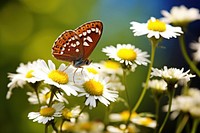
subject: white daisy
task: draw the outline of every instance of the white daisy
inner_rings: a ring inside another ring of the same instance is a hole
[[[173,113],[171,115],[171,119],[175,119],[180,113],[180,112],[187,113],[191,113],[191,116],[193,112],[195,116],[195,113],[196,109],[192,111],[194,111],[195,112],[190,111],[194,108],[199,108],[200,102],[200,98],[199,100],[200,94],[200,90],[196,88],[190,88],[186,94],[183,94],[175,97],[172,102],[171,110]],[[163,107],[163,110],[166,111],[168,110],[168,105],[167,105]],[[200,113],[196,113],[199,114],[200,114]]]
[[[108,57],[120,62],[121,63],[125,64],[126,66],[130,65],[128,66],[133,66],[135,68],[137,63],[137,65],[144,65],[146,66],[150,61],[147,58],[150,56],[146,53],[148,52],[142,52],[139,48],[135,48],[135,46],[130,44],[117,44],[117,46],[116,47],[112,46],[108,46],[102,49],[103,53],[104,51]]]
[[[130,121],[135,124],[136,124],[148,127],[155,128],[156,124],[156,121],[152,119],[149,117],[140,116],[140,114],[135,113],[137,112],[132,112],[134,113],[131,113]],[[129,111],[125,110],[125,111],[120,112],[122,113],[113,113],[109,115],[109,118],[111,122],[126,122],[128,119],[130,114]]]
[[[156,37],[154,38],[158,39],[162,37],[168,39],[172,38],[172,37],[176,38],[178,36],[183,33],[180,27],[174,27],[161,21],[160,20],[153,17],[151,17],[150,20],[149,19],[147,23],[140,23],[133,21],[129,24],[133,25],[129,28],[133,30],[134,36],[139,36],[148,34],[147,35],[147,37],[149,38]]]
[[[132,118],[131,121],[132,122],[136,124],[148,127],[153,128],[157,127],[156,126],[156,121],[148,117],[143,117],[137,116],[139,117]]]
[[[186,83],[191,80],[189,79],[196,76],[195,75],[189,74],[188,74],[190,70],[189,70],[185,72],[183,72],[184,70],[184,68],[180,69],[174,68],[169,68],[168,70],[167,66],[165,66],[163,67],[165,68],[160,70],[156,68],[152,68],[151,76],[160,77],[164,79],[167,83],[171,83],[175,85],[178,82],[184,81]]]
[[[76,123],[74,133],[104,133],[104,128],[105,126],[102,122],[98,121],[88,121],[86,122],[80,122]]]
[[[161,93],[167,90],[167,84],[164,80],[160,80],[154,79],[155,80],[150,80],[148,84],[148,88],[149,88],[156,92]]]
[[[34,72],[34,76],[44,81],[44,83],[46,83],[50,85],[52,85],[63,90],[68,96],[73,95],[77,95],[77,92],[78,88],[74,86],[73,78],[74,74],[74,68],[69,66],[69,67],[62,63],[59,67],[60,68],[56,69],[55,64],[50,60],[48,60],[48,66],[44,60],[40,60],[39,59],[38,64],[40,68],[40,69]]]
[[[174,25],[178,25],[182,26],[187,24],[193,21],[198,20],[200,19],[199,9],[195,8],[191,8],[189,9],[183,5],[179,6],[175,6],[171,8],[170,12],[166,11],[167,10],[162,10],[161,13],[164,17],[160,19],[163,21],[167,23],[173,23]]]
[[[110,104],[110,100],[112,102],[116,101],[116,99],[118,96],[117,91],[108,90],[109,87],[108,82],[108,78],[101,79],[99,76],[90,75],[86,77],[85,76],[85,81],[83,82],[81,87],[79,91],[81,93],[77,96],[85,96],[86,98],[85,105],[89,105],[91,107],[96,107],[97,103],[97,100],[104,104],[104,105],[108,106]]]
[[[64,104],[62,103],[55,103],[57,104],[53,104],[52,107],[44,106],[41,107],[39,112],[30,112],[28,115],[29,119],[32,119],[34,123],[35,122],[37,121],[39,123],[45,124],[49,121],[53,120],[56,117],[60,117],[62,116],[62,112],[61,112],[64,107]]]
[[[63,119],[70,120],[71,122],[75,122],[76,118],[78,118],[79,114],[81,111],[80,106],[77,106],[71,109],[65,108],[62,110],[62,116],[65,118]]]
[[[195,51],[192,55],[193,56],[193,60],[197,62],[200,62],[200,38],[199,36],[198,42],[195,42],[190,44],[190,48]]]
[[[196,106],[192,108],[189,110],[189,111],[192,117],[199,119],[200,117],[200,113],[199,109],[200,111],[200,106]]]
[[[34,71],[38,69],[38,63],[35,61],[31,62],[29,62],[26,64],[21,63],[19,67],[17,68],[16,72],[17,72],[16,74],[10,73],[8,73],[8,78],[12,81],[7,85],[9,88],[9,92],[8,90],[6,98],[9,99],[11,96],[13,88],[20,87],[22,88],[26,83],[33,83],[33,84],[37,82],[38,81],[40,81],[40,79],[36,78],[33,74]]]
[[[110,121],[113,122],[123,122],[121,121],[126,122],[128,119],[130,114],[128,110],[125,110],[119,113],[111,113],[109,116]],[[131,119],[136,117],[139,115],[135,112],[134,111],[131,115],[130,119],[131,117]]]
[[[41,105],[42,104],[48,104],[50,99],[51,93],[50,89],[46,87],[42,88],[44,89],[40,89],[42,90],[38,93]],[[29,103],[34,104],[39,104],[37,96],[35,92],[27,92],[28,97],[29,95],[28,99]],[[68,105],[68,103],[67,99],[62,95],[65,95],[61,92],[58,93],[57,91],[55,94],[57,96],[53,97],[53,100],[51,101],[63,102],[67,103]]]
[[[88,74],[95,74],[93,75],[98,74],[100,73],[100,68],[101,70],[99,63],[90,63],[92,64],[83,66],[83,70],[86,72],[86,76]],[[82,71],[80,68],[79,71]]]
[[[139,128],[138,130],[135,125],[131,124],[128,125],[128,127],[124,124],[119,124],[121,125],[117,126],[108,125],[107,128],[106,127],[108,133],[138,133],[139,132]]]
[[[123,70],[119,62],[118,62],[111,60],[107,60],[105,61],[101,61],[99,65],[100,65],[100,70],[102,73],[109,74],[116,74],[123,75]]]

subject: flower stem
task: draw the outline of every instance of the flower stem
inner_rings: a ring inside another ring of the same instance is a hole
[[[87,106],[86,107],[85,103],[78,115],[78,118],[84,110]]]
[[[170,88],[169,95],[169,104],[168,111],[161,126],[159,130],[159,133],[161,133],[167,121],[171,110],[172,100],[174,96],[175,92],[175,89],[174,88]]]
[[[184,115],[183,119],[181,120],[176,130],[176,133],[181,133],[182,131],[189,119],[189,115],[185,114],[187,115]]]
[[[199,123],[199,119],[194,119],[193,125],[192,128],[191,133],[196,133],[197,128]]]
[[[150,63],[147,76],[146,78],[146,82],[142,92],[136,104],[132,110],[131,112],[134,113],[132,112],[136,112],[136,111],[140,105],[143,99],[147,89],[149,80],[150,78],[151,70],[153,65],[155,53],[158,42],[159,41],[152,41],[151,39],[151,56]]]
[[[154,131],[154,133],[158,133],[157,132],[159,126],[158,124],[159,116],[159,111],[160,101],[161,100],[156,97],[155,98],[155,115],[156,123],[156,127]]]
[[[49,126],[48,122],[46,125],[45,123],[45,133],[48,133],[48,124]]]
[[[49,108],[52,104],[53,99],[54,95],[57,90],[58,89],[54,86],[51,86],[51,94],[50,99],[48,104]]]
[[[41,104],[38,91],[39,85],[42,83],[40,82],[35,82],[37,83],[32,84],[34,83],[29,83],[29,86],[33,88],[36,94],[37,100],[38,100],[38,104],[41,105]]]
[[[63,119],[60,126],[60,132],[62,133],[62,127],[65,121],[64,119]]]
[[[130,110],[130,102],[129,98],[128,91],[126,83],[126,76],[127,74],[125,69],[123,69],[123,83],[125,87],[126,96],[128,105],[128,109]]]
[[[183,53],[183,56],[190,67],[192,71],[194,71],[200,78],[200,71],[199,70],[194,63],[189,57],[186,50],[184,38],[184,35],[183,35],[179,37],[179,39],[182,55]]]

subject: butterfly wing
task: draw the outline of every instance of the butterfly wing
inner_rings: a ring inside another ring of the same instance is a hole
[[[72,30],[66,30],[57,38],[52,48],[52,54],[56,59],[70,62],[74,61],[83,57],[83,52],[82,39],[80,39],[78,35]]]
[[[103,28],[103,23],[100,21],[90,21],[92,22],[88,22],[82,25],[76,29],[75,28],[75,32],[79,37],[82,43],[83,47],[83,60],[87,59],[90,55],[96,46],[102,34]]]

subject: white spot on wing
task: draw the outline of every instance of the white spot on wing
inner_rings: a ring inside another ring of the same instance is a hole
[[[74,50],[77,52],[79,52],[79,49]]]
[[[73,40],[75,40],[75,37],[70,38]]]
[[[86,42],[84,42],[83,44],[84,46],[88,46],[90,45]]]
[[[71,43],[72,48],[73,47],[76,47],[76,44]]]
[[[65,49],[65,47],[63,47],[61,51],[64,51]]]
[[[90,34],[91,32],[91,30],[87,30],[87,33]]]
[[[76,34],[75,37],[77,40],[79,38]]]
[[[95,31],[95,28],[91,28],[92,31]]]
[[[89,36],[87,36],[87,40],[90,42],[93,42],[92,38]]]
[[[79,37],[83,36],[81,35],[83,34],[79,34]]]
[[[60,53],[61,55],[65,53],[63,52],[62,50]]]
[[[70,49],[67,50],[70,51]]]
[[[76,41],[76,44],[77,46],[81,44],[80,43],[79,41]]]
[[[100,32],[99,31],[98,27],[97,29],[96,27],[96,33]]]
[[[87,32],[83,32],[83,36],[86,36],[87,34]]]

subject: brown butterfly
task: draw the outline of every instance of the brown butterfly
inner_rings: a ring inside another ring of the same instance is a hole
[[[56,40],[52,48],[52,54],[56,59],[66,61],[71,62],[74,67],[79,68],[83,65],[89,65],[91,62],[88,58],[96,46],[102,34],[103,28],[103,23],[100,21],[90,21],[92,22],[88,22],[80,26],[74,30],[67,30],[62,33]]]

